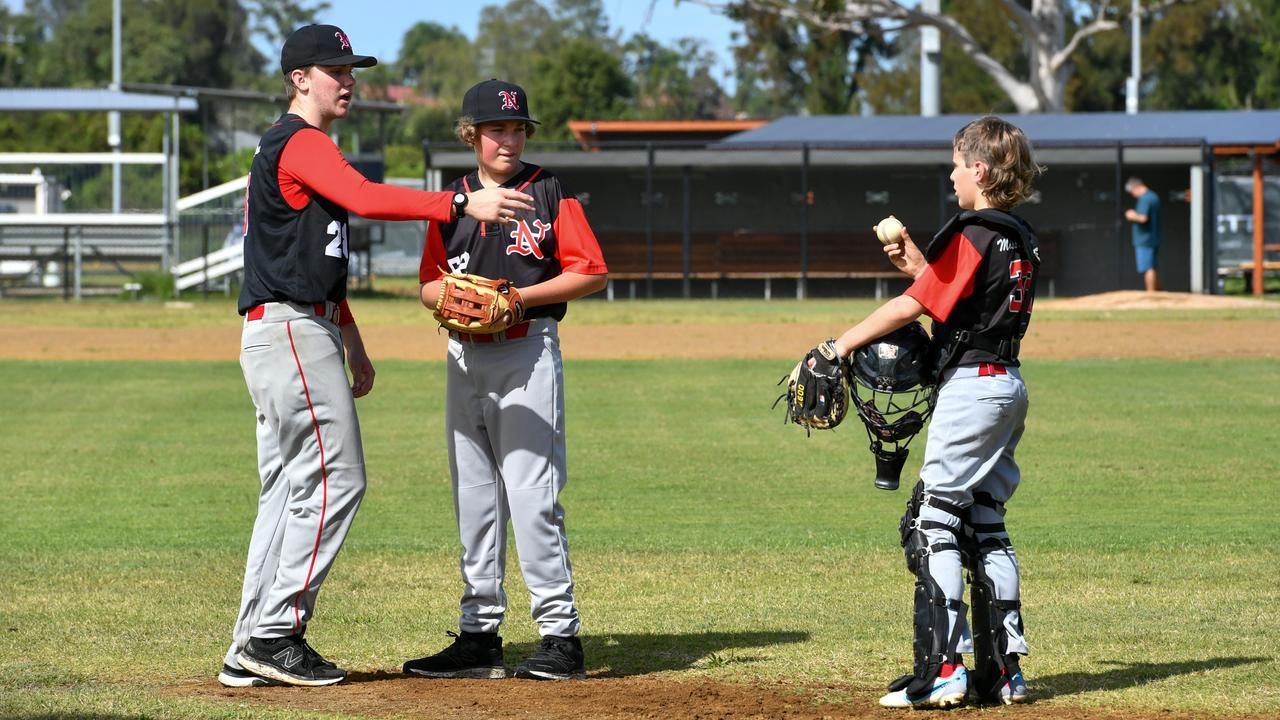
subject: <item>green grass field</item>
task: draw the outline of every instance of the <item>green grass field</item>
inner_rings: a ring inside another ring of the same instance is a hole
[[[833,688],[822,700],[865,699],[908,665],[911,579],[903,568],[896,527],[907,494],[874,489],[874,467],[856,418],[836,431],[807,438],[770,409],[784,366],[766,361],[573,361],[567,361],[570,481],[565,497],[590,672],[619,676],[654,673],[746,683],[783,678]],[[1019,454],[1025,480],[1007,516],[1024,572],[1024,608],[1033,654],[1024,664],[1039,708],[1173,709],[1201,715],[1280,711],[1280,594],[1273,576],[1280,561],[1276,495],[1280,369],[1273,360],[1228,362],[1036,362],[1024,369],[1031,389],[1031,419]],[[160,689],[213,676],[229,638],[257,494],[251,406],[235,363],[96,363],[0,361],[6,391],[0,419],[0,490],[6,505],[0,543],[0,717],[301,717],[248,704],[176,698]],[[396,671],[404,659],[439,649],[457,616],[457,549],[443,441],[442,363],[380,362],[377,389],[360,403],[370,480],[366,502],[324,591],[308,639],[350,669]],[[528,650],[537,638],[511,551],[509,656]],[[919,468],[918,445],[903,479]]]

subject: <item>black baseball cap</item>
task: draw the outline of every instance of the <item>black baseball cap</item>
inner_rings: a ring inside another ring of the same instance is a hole
[[[495,79],[491,79],[476,84],[465,92],[462,104],[462,115],[470,117],[477,124],[485,122],[505,120],[519,120],[540,124],[529,116],[528,97],[521,87],[513,83]]]
[[[357,55],[352,52],[352,46],[345,32],[333,25],[308,25],[299,28],[292,33],[285,42],[281,52],[281,69],[283,74],[289,74],[292,70],[311,65],[333,66],[350,65],[357,67],[370,67],[377,64],[376,57]]]

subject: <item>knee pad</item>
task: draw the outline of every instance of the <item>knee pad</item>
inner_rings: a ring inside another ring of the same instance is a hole
[[[963,523],[965,512],[962,508],[925,493],[922,480],[916,484],[908,501],[906,511],[900,522],[900,539],[908,571],[918,576],[927,575],[924,559],[933,553],[948,550],[961,550],[959,534],[959,528],[943,523],[921,519],[921,509],[926,505],[952,515]],[[930,543],[924,532],[926,530],[941,530],[949,533],[954,537],[952,542]]]

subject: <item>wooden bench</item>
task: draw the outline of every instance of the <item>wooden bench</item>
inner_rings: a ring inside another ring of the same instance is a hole
[[[1255,262],[1251,260],[1218,268],[1218,274],[1220,278],[1233,277],[1237,276],[1242,277],[1246,294],[1253,293],[1253,281]],[[1280,261],[1264,261],[1262,265],[1263,276],[1271,277],[1280,276]]]
[[[630,296],[635,297],[635,280],[688,280],[710,281],[712,298],[718,296],[719,280],[761,280],[765,299],[772,299],[773,280],[842,279],[870,279],[876,281],[875,290],[878,299],[886,295],[886,281],[905,277],[888,264],[877,242],[869,237],[858,238],[848,234],[809,234],[809,272],[802,272],[801,243],[798,234],[732,232],[691,234],[689,246],[689,273],[684,273],[685,251],[683,234],[676,232],[653,232],[651,255],[644,232],[600,230],[597,235],[610,270],[610,283],[605,292],[610,300],[615,298],[614,281],[633,281]],[[797,298],[804,295],[804,283],[797,283]]]
[[[635,280],[689,280],[710,281],[712,298],[718,296],[719,280],[761,280],[765,299],[772,299],[774,280],[796,281],[797,299],[806,295],[805,280],[828,279],[873,280],[876,298],[881,301],[887,294],[889,281],[907,279],[890,264],[870,230],[834,233],[810,232],[807,236],[807,272],[803,272],[802,244],[799,233],[759,233],[742,230],[722,233],[695,232],[689,236],[688,269],[686,274],[684,236],[681,232],[653,231],[651,240],[642,232],[601,229],[596,234],[610,270],[606,295],[611,301],[615,296],[614,281],[632,281],[629,296],[636,297]],[[1042,287],[1052,295],[1052,278],[1057,262],[1056,237],[1049,233],[1041,238],[1042,274],[1050,283]]]

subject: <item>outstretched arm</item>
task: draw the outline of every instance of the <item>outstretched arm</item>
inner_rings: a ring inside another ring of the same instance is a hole
[[[317,129],[306,129],[293,134],[281,154],[277,174],[281,192],[290,206],[299,209],[306,206],[312,194],[319,194],[357,215],[371,219],[398,220],[426,219],[441,222],[453,221],[452,192],[427,192],[370,181],[349,164],[329,138]],[[518,210],[533,210],[532,197],[516,191],[502,188],[488,188],[470,194],[465,214],[485,222],[508,222]]]

